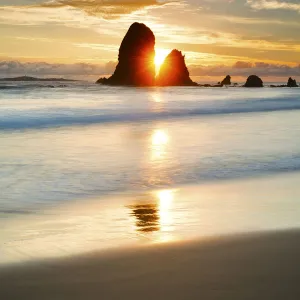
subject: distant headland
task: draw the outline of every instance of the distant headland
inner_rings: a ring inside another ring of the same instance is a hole
[[[237,83],[231,84],[231,76],[227,75],[222,81],[215,85],[206,84],[202,85],[193,82],[191,78],[185,62],[185,57],[182,52],[176,49],[172,50],[163,62],[156,77],[156,73],[154,60],[155,58],[155,36],[151,29],[144,24],[135,22],[130,27],[123,40],[119,49],[118,63],[112,76],[108,78],[99,78],[96,83],[100,84],[116,86],[133,86],[138,87],[161,86],[196,86],[209,87],[238,86]],[[256,75],[250,75],[243,87],[264,87],[263,80]],[[269,87],[298,87],[296,80],[289,78],[287,85],[272,85]]]
[[[39,78],[27,76],[19,76],[21,77],[4,78],[0,78],[0,81],[30,81],[28,82],[41,81],[60,81],[71,82],[76,81],[76,80],[61,78]]]

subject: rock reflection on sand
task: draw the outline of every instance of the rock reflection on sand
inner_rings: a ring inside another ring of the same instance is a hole
[[[138,233],[146,234],[151,233],[159,233],[159,240],[170,240],[173,229],[173,220],[171,210],[172,203],[174,199],[174,190],[164,190],[162,191],[156,192],[151,195],[148,195],[147,198],[143,198],[137,199],[137,203],[129,206],[130,212],[130,216],[134,217],[135,226]]]
[[[160,219],[158,205],[156,204],[146,204],[142,205],[134,205],[130,208],[132,209],[131,215],[135,217],[136,219],[136,223],[137,231],[142,232],[150,232],[159,231],[160,229]]]

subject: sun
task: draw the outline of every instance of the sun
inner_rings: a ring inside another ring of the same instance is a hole
[[[164,61],[166,57],[170,52],[168,49],[156,49],[155,60],[155,65],[157,74],[158,73],[160,68]]]

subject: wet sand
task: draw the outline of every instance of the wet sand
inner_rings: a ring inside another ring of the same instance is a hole
[[[106,251],[117,248],[125,249],[129,247],[150,246],[154,243],[179,242],[202,239],[209,237],[232,234],[241,234],[245,232],[260,232],[286,230],[293,228],[300,228],[300,191],[299,187],[300,173],[296,173],[242,180],[225,181],[193,186],[179,186],[173,189],[152,191],[141,193],[118,194],[108,197],[76,200],[59,204],[50,209],[27,214],[19,214],[0,217],[0,264],[19,263],[83,254],[87,252],[100,251]]]
[[[300,291],[300,231],[296,230],[208,238],[192,242],[163,244],[156,244],[146,247],[137,247],[104,253],[93,253],[61,259],[55,259],[19,265],[0,267],[0,299],[11,300],[16,299],[63,300],[116,299],[145,300],[160,299],[164,300],[173,299],[224,299],[228,300],[265,299],[299,299]]]

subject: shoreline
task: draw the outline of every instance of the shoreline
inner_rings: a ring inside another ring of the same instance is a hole
[[[0,299],[74,299],[128,299],[132,300],[139,299],[230,299],[296,299],[297,294],[300,290],[298,279],[300,275],[300,261],[299,257],[300,243],[300,230],[287,230],[258,233],[241,234],[211,238],[190,242],[179,242],[168,244],[153,245],[146,248],[135,247],[128,249],[104,253],[93,253],[62,259],[54,259],[16,266],[8,266],[0,268],[0,278],[1,282]]]
[[[24,263],[38,260],[65,257],[98,251],[102,252],[113,251],[118,248],[125,249],[133,247],[150,247],[154,245],[173,243],[251,232],[259,232],[285,230],[293,228],[300,228],[299,214],[300,210],[298,203],[300,192],[298,185],[300,172],[290,174],[216,182],[199,185],[178,186],[165,190],[155,190],[143,193],[139,192],[122,194],[101,198],[91,198],[67,202],[52,208],[46,209],[40,212],[27,215],[12,215],[8,218],[0,219],[1,235],[1,251],[0,266],[12,263]]]

